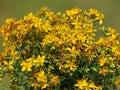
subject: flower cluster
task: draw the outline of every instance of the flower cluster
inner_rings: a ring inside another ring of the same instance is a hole
[[[119,35],[115,29],[109,27],[107,28],[102,25],[104,17],[103,14],[95,9],[83,10],[79,8],[74,8],[70,10],[66,10],[65,13],[58,12],[56,14],[44,6],[37,14],[30,13],[21,20],[16,20],[12,18],[6,20],[5,24],[0,28],[1,36],[3,37],[4,41],[3,40],[4,51],[0,53],[0,71],[2,72],[0,76],[3,77],[7,72],[11,79],[11,87],[16,89],[22,86],[27,90],[41,89],[50,90],[74,90],[72,89],[79,90],[107,90],[111,88],[116,89],[120,82],[120,67],[120,43],[118,39]],[[97,32],[101,32],[102,36],[98,39],[96,39]]]

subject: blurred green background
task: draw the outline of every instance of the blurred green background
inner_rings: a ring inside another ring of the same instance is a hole
[[[55,12],[62,11],[63,13],[66,9],[70,9],[74,7],[79,7],[83,9],[95,8],[102,12],[103,13],[105,17],[104,24],[105,26],[109,26],[115,28],[120,34],[120,0],[0,0],[0,26],[4,23],[7,18],[11,18],[12,16],[12,18],[21,19],[30,12],[34,12],[34,13],[40,9],[41,7],[46,6],[50,9]],[[5,82],[6,80],[3,82],[5,86],[9,85]],[[1,42],[0,40],[0,46],[2,40],[0,38]],[[7,89],[1,89],[4,90],[9,90]],[[1,51],[2,51],[1,47],[0,50]]]

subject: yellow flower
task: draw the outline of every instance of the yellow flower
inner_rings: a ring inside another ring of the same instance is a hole
[[[83,32],[79,31],[79,32],[76,36],[78,40],[84,43],[87,39]]]
[[[95,82],[90,82],[89,85],[90,90],[92,87],[92,89],[96,89],[98,87],[93,83]]]
[[[100,70],[99,73],[99,74],[106,75],[106,74],[108,71],[108,69],[106,68],[104,68]]]
[[[107,60],[108,59],[103,57],[99,59],[99,64],[100,66],[104,66],[105,62],[106,63]]]
[[[20,64],[22,67],[22,71],[32,71],[31,67],[32,69],[32,63],[27,61],[28,62],[23,62]]]
[[[96,10],[97,9],[89,9],[89,14],[90,14],[96,19],[94,20],[99,20],[99,24],[102,24],[103,23],[104,15]]]
[[[37,88],[41,86],[36,82],[34,82],[30,85],[35,88]]]
[[[83,22],[81,22],[77,20],[76,20],[70,24],[74,25],[76,30],[80,28],[82,23]]]
[[[30,13],[26,16],[25,15],[24,20],[28,21],[36,19],[35,18],[35,17],[32,12]]]
[[[89,82],[89,86],[87,87],[90,88],[86,90],[102,90],[102,86],[96,86],[94,82]]]
[[[47,82],[47,78],[44,71],[39,71],[41,72],[36,73],[36,78],[38,82],[40,82],[41,89],[43,89],[47,87],[48,86]]]
[[[36,76],[38,82],[45,81],[46,81],[47,77],[45,76],[45,72],[43,71],[41,71],[37,73]]]
[[[120,34],[116,32],[116,30],[110,27],[106,29],[108,30],[107,31],[106,35],[114,35],[116,36],[112,36],[116,38],[116,37]]]
[[[76,84],[73,85],[77,87],[81,90],[85,89],[85,87],[88,87],[87,79],[81,79],[83,80],[78,80]]]
[[[10,24],[16,21],[14,20],[16,19],[10,18],[6,19],[6,23],[5,21],[6,24]]]
[[[48,34],[48,36],[47,34],[43,40],[42,45],[43,46],[44,46],[50,43],[53,43],[55,41],[56,37],[54,34]]]
[[[103,37],[99,37],[101,38],[95,43],[98,45],[104,45],[105,46],[110,47],[110,42],[104,38]]]
[[[116,55],[114,56],[120,56],[120,48],[118,46],[114,46],[110,48],[112,48],[112,52]]]
[[[52,74],[50,74],[50,82],[49,87],[57,86],[57,85],[60,81],[60,80],[59,76]]]
[[[69,66],[70,70],[75,71],[77,69],[77,65],[75,63],[76,60],[72,60],[69,64]]]
[[[99,16],[99,24],[102,24],[103,22],[104,16],[105,15],[101,14]]]
[[[8,66],[6,67],[10,70],[13,70],[14,68],[12,64],[13,64],[13,60],[8,62],[7,61],[3,61],[4,64]]]
[[[51,21],[53,17],[52,17],[54,14],[54,12],[50,11],[46,12],[45,11],[46,17],[48,17]]]
[[[79,53],[75,48],[75,46],[72,46],[72,48],[66,48],[66,50],[68,50],[71,54],[76,55],[74,54],[79,54]]]
[[[72,16],[80,13],[82,10],[78,8],[74,8],[70,10],[65,11],[67,12],[66,13],[68,16]]]
[[[40,54],[37,58],[38,60],[38,64],[39,62],[42,66],[45,60],[45,56],[41,56],[40,58]]]
[[[46,81],[44,82],[42,82],[41,85],[41,89],[45,89],[48,85]]]
[[[38,57],[34,59],[33,60],[33,64],[34,62],[36,66],[42,65],[43,66],[45,60],[45,56],[42,56],[38,55]]]

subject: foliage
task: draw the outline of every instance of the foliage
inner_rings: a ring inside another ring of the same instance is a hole
[[[10,78],[11,88],[17,89],[22,86],[27,90],[41,89],[48,90],[95,90],[93,89],[100,90],[107,90],[111,88],[115,90],[120,82],[120,43],[118,39],[118,34],[115,29],[109,27],[107,28],[102,25],[104,17],[103,14],[95,9],[89,9],[88,11],[77,8],[74,8],[70,10],[66,10],[65,13],[58,12],[56,14],[44,6],[37,14],[30,13],[21,20],[16,20],[12,18],[6,20],[5,24],[0,28],[1,34],[4,40],[3,44],[4,50],[0,55],[0,61],[1,79],[6,74],[8,74]],[[99,31],[103,34],[99,39],[95,39]]]

